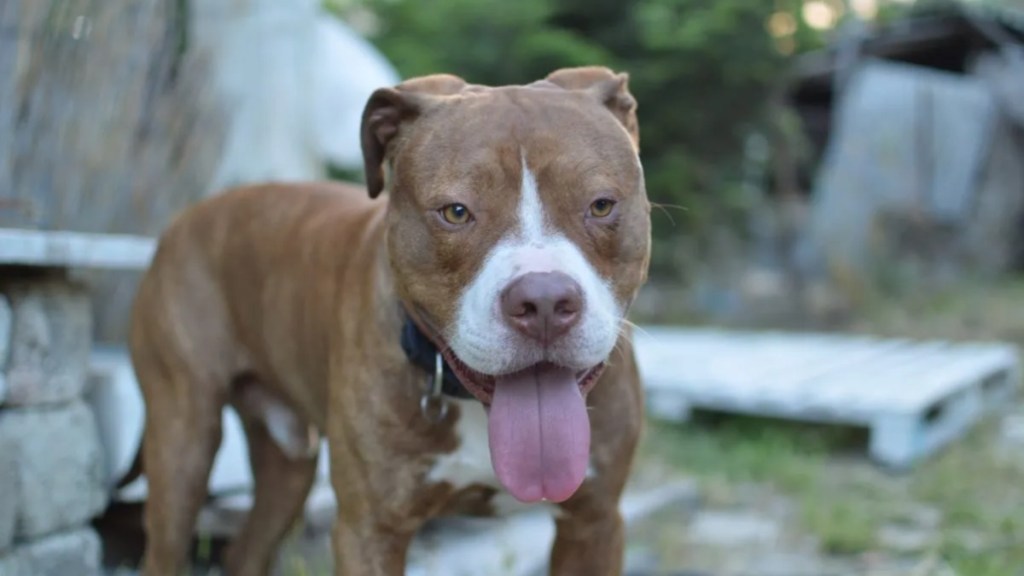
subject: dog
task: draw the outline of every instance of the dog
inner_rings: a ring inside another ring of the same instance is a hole
[[[602,67],[564,68],[528,85],[485,87],[445,73],[417,78],[372,93],[363,113],[361,131],[366,187],[334,183],[274,183],[234,188],[186,209],[165,230],[133,303],[129,348],[147,412],[140,458],[148,483],[143,574],[165,576],[182,572],[221,436],[221,410],[228,404],[238,412],[246,433],[254,482],[254,507],[224,556],[226,572],[233,576],[268,574],[278,547],[301,513],[316,472],[320,437],[327,439],[331,483],[339,505],[332,534],[336,575],[404,575],[408,545],[427,520],[445,514],[492,514],[530,503],[553,506],[557,532],[551,555],[551,574],[576,576],[621,574],[625,531],[618,507],[644,421],[643,397],[626,314],[646,278],[650,256],[650,211],[639,154],[636,102],[628,88],[628,76]]]

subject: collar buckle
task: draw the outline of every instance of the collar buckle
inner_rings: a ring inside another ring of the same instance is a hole
[[[429,421],[435,424],[445,419],[448,411],[448,401],[443,394],[444,366],[443,359],[441,354],[438,350],[435,354],[435,369],[433,375],[428,375],[427,382],[427,386],[421,398],[420,405],[422,415]]]

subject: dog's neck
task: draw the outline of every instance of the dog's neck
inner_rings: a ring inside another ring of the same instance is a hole
[[[439,355],[439,351],[436,345],[424,332],[403,305],[402,309],[403,323],[401,331],[400,342],[403,350],[411,363],[424,370],[432,384]],[[473,398],[472,394],[464,387],[446,361],[441,357],[442,367],[442,393],[446,396],[463,399],[469,399]]]

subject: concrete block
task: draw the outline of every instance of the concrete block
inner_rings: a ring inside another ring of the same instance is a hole
[[[85,383],[92,328],[88,294],[82,286],[58,278],[5,282],[0,288],[9,300],[12,318],[8,359],[6,370],[6,404],[24,406],[64,402],[80,397]]]
[[[0,556],[0,573],[4,576],[98,576],[101,572],[101,544],[98,535],[90,528],[67,532],[63,532],[20,544],[4,556]]]
[[[18,491],[14,494],[1,494],[0,498],[16,499],[17,517],[15,525],[15,539],[33,538],[81,525],[102,511],[107,503],[103,455],[93,414],[82,401],[77,401],[62,407],[7,409],[0,411],[0,443],[12,444]]]
[[[15,444],[13,439],[0,436],[0,556],[9,548],[13,540],[17,514],[17,506],[19,490],[19,486]]]
[[[5,369],[8,357],[12,323],[12,312],[10,304],[6,297],[0,294],[0,370]]]
[[[10,345],[10,340],[12,324],[12,313],[10,305],[6,298],[0,293],[0,406],[5,402],[7,387],[5,374]]]

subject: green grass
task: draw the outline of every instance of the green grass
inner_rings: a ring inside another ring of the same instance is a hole
[[[847,429],[806,426],[748,417],[703,418],[699,416],[690,424],[682,426],[651,422],[643,447],[646,456],[664,459],[698,479],[711,504],[731,504],[731,494],[744,485],[766,484],[798,500],[802,525],[820,538],[824,549],[841,553],[862,551],[871,547],[880,521],[886,518],[882,513],[873,514],[871,503],[877,498],[872,486],[840,486],[846,498],[837,498],[833,479],[828,469],[831,455],[846,451],[859,435]]]
[[[835,554],[851,554],[870,549],[875,543],[875,535],[880,523],[876,512],[866,507],[864,502],[851,499],[835,499],[832,495],[822,492],[817,492],[812,495],[806,495],[801,498],[803,527],[820,538],[823,551]]]
[[[734,495],[743,485],[766,485],[791,498],[799,505],[799,526],[818,538],[824,552],[835,554],[856,554],[876,548],[876,534],[884,524],[901,520],[904,509],[916,504],[940,509],[943,519],[936,553],[960,574],[975,576],[1019,576],[1024,568],[1024,472],[1000,462],[989,450],[995,432],[989,425],[906,476],[894,477],[849,454],[850,443],[842,431],[829,431],[747,418],[730,418],[715,424],[698,421],[682,426],[651,422],[644,444],[644,456],[660,458],[699,480],[710,505],[732,505]],[[963,544],[959,535],[970,534],[981,543],[973,549]]]
[[[928,463],[912,478],[911,493],[915,498],[932,504],[944,512],[943,539],[940,549],[947,561],[962,574],[985,576],[1024,575],[1024,471],[993,455],[994,429],[988,425],[970,436],[967,440]],[[974,535],[975,546],[964,545],[965,535]]]

